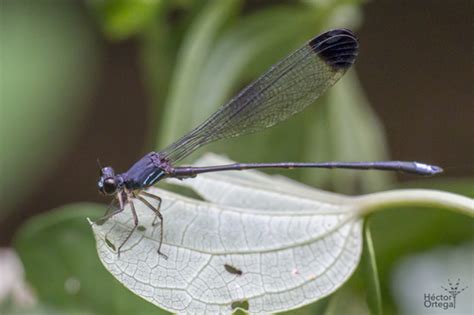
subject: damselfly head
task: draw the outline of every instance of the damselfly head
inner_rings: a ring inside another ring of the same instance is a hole
[[[116,175],[115,177],[115,173],[112,167],[105,167],[100,169],[100,177],[98,183],[97,183],[99,191],[100,192],[105,195],[112,195],[116,193],[118,188],[121,183],[120,184]]]

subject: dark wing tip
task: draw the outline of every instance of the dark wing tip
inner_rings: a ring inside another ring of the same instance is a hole
[[[314,52],[327,64],[336,70],[346,70],[353,64],[358,53],[358,41],[355,35],[349,29],[334,29],[336,30],[331,30],[319,35],[310,41],[309,40],[309,45]]]

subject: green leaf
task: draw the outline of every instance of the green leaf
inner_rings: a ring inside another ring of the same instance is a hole
[[[74,310],[92,314],[160,314],[158,309],[128,291],[112,278],[101,264],[96,255],[94,241],[85,217],[100,217],[104,210],[103,206],[85,203],[68,205],[29,220],[18,232],[15,238],[15,247],[19,254],[24,265],[27,279],[35,290],[41,302],[67,313]]]
[[[210,1],[201,11],[189,28],[179,51],[176,68],[170,86],[170,90],[164,110],[161,131],[158,137],[158,147],[169,143],[185,133],[189,128],[190,117],[186,114],[189,108],[194,105],[195,100],[193,87],[199,79],[203,64],[208,56],[216,36],[223,26],[236,10],[240,0],[232,0],[230,1]]]
[[[124,39],[143,30],[157,15],[160,10],[163,6],[165,0],[89,0],[88,2],[92,10],[95,14],[101,25],[106,36],[112,39]]]
[[[366,297],[368,305],[372,315],[383,315],[382,301],[379,278],[377,269],[377,265],[375,255],[371,234],[369,226],[369,219],[366,219],[364,226],[364,249],[362,255],[362,262],[364,270],[364,282],[366,286]]]
[[[446,191],[464,195],[469,197],[474,198],[474,178],[470,177],[459,178],[433,177],[435,178],[414,180],[402,183],[399,183],[392,188],[425,188],[440,189]]]
[[[87,27],[87,21],[72,2],[66,1],[2,1],[1,6],[0,31],[1,44],[0,115],[0,145],[1,165],[0,188],[9,187],[8,193],[2,193],[0,209],[0,221],[5,216],[7,211],[20,201],[55,165],[62,153],[70,147],[81,124],[86,109],[82,105],[86,104],[83,100],[89,96],[96,79],[97,49],[91,29]]]
[[[346,284],[334,294],[332,295],[330,300],[326,308],[324,313],[317,313],[315,312],[310,314],[338,315],[342,314],[361,315],[366,315],[370,313],[363,298],[360,293],[359,295],[360,289],[356,290],[350,287]],[[352,278],[348,283],[352,282]]]
[[[31,306],[15,305],[11,305],[4,307],[3,303],[0,306],[0,310],[2,315],[41,315],[45,314],[50,315],[65,315],[63,314],[72,315],[94,315],[97,313],[88,312],[78,309],[74,309],[68,308],[67,310],[55,308],[48,305],[44,305],[40,303],[36,303],[35,305]]]
[[[459,212],[446,211],[441,205],[428,207],[424,206],[405,205],[403,206],[394,206],[381,213],[374,214],[370,218],[372,236],[377,260],[377,264],[385,313],[390,313],[390,310],[396,308],[393,299],[393,268],[403,259],[409,255],[427,251],[440,246],[451,246],[473,241],[474,220],[463,215]],[[408,182],[394,188],[414,189],[425,188],[439,189],[468,196],[467,201],[471,203],[470,208],[474,208],[474,181],[469,178],[462,180],[435,178]]]
[[[146,143],[147,147],[152,147],[156,144],[157,130],[157,126],[161,126],[161,119],[164,102],[169,93],[170,79],[172,75],[176,61],[176,54],[182,35],[181,28],[169,23],[164,17],[160,16],[151,22],[143,33],[141,38],[140,55],[141,67],[144,74],[144,80],[148,93],[151,97],[152,103],[149,114],[145,123],[148,127],[146,139]],[[165,15],[167,10],[161,10],[160,14]]]
[[[322,314],[326,314],[326,312],[334,296],[337,295],[340,290],[340,289],[335,292],[335,293],[330,295],[327,297],[321,299],[316,302],[310,304],[297,309],[291,310],[287,312],[278,313],[278,314],[285,315],[303,315]]]
[[[386,160],[388,155],[384,138],[384,130],[376,115],[371,108],[363,93],[354,71],[350,71],[328,92],[327,101],[325,108],[319,109],[318,120],[313,126],[314,131],[310,133],[317,135],[314,139],[310,139],[307,145],[306,159],[316,156],[319,161],[363,161]],[[356,187],[361,191],[368,192],[382,189],[387,186],[391,175],[383,172],[374,172],[340,171],[336,170],[331,172],[332,187],[341,192],[353,193]],[[311,180],[312,173],[305,173],[305,179]],[[317,178],[318,182],[310,181],[314,184],[322,184]]]

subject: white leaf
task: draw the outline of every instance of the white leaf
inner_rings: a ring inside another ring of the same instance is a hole
[[[100,258],[104,265],[119,281],[136,294],[156,305],[172,312],[201,313],[230,313],[237,307],[245,308],[251,313],[268,313],[293,309],[313,302],[332,293],[348,279],[357,266],[360,258],[362,241],[360,216],[367,207],[371,209],[375,206],[369,197],[349,197],[320,191],[281,177],[271,176],[254,171],[205,174],[178,183],[193,188],[209,202],[198,201],[163,190],[152,188],[147,191],[162,197],[161,209],[164,219],[164,238],[161,251],[169,256],[167,260],[157,254],[160,232],[159,225],[153,228],[154,213],[136,199],[134,203],[138,214],[140,227],[125,244],[119,257],[114,249],[120,245],[134,226],[128,205],[121,214],[115,216],[102,225],[92,225]],[[226,163],[230,161],[214,156],[208,156],[198,165]],[[151,204],[156,205],[154,199],[146,198]]]

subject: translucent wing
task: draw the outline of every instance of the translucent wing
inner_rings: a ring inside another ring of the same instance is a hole
[[[200,125],[177,141],[163,150],[159,154],[170,161],[175,163],[203,145],[217,140],[255,132],[272,126],[299,112],[312,103],[325,91],[337,81],[353,63],[358,52],[358,43],[354,34],[346,29],[336,29],[322,34],[309,41],[302,47],[281,61],[252,83]]]

